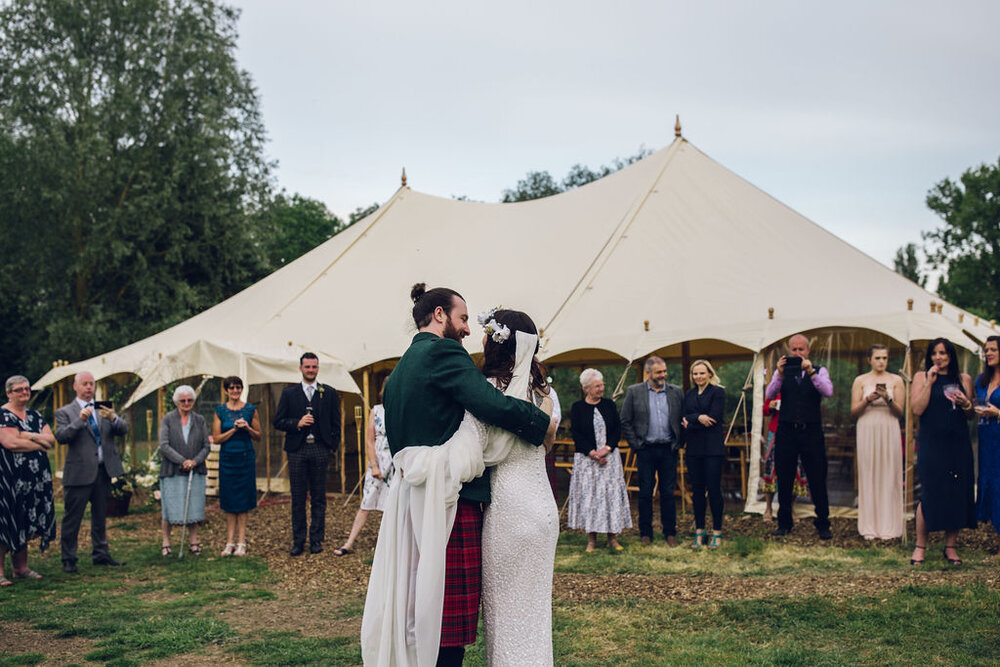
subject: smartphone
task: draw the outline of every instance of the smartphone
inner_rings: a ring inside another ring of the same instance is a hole
[[[784,375],[789,376],[796,377],[800,375],[802,370],[802,360],[800,357],[790,356],[786,358],[784,369]]]
[[[877,382],[876,387],[877,390],[886,391],[887,387],[888,386],[884,383],[878,383]]]
[[[113,405],[111,401],[94,401],[94,405],[96,409],[106,408],[113,409]]]

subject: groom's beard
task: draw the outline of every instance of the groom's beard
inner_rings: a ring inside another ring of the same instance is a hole
[[[445,322],[445,327],[443,332],[443,336],[454,340],[462,344],[463,334],[452,325],[450,317]]]

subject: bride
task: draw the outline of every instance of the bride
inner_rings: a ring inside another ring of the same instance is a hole
[[[483,474],[486,466],[493,466],[492,501],[484,516],[482,539],[482,602],[488,665],[552,665],[551,588],[554,554],[558,533],[558,515],[544,469],[545,448],[533,446],[506,430],[484,424],[467,412],[456,433],[442,445],[405,447],[393,457],[395,469],[402,472],[389,491],[372,566],[361,631],[363,661],[366,665],[389,667],[434,665],[438,657],[445,576],[446,545],[454,522],[460,485]],[[484,373],[507,395],[531,401],[552,413],[542,369],[533,356],[539,344],[535,326],[525,314],[514,311],[494,310],[480,320],[487,332]],[[551,425],[545,443],[550,443],[555,429]]]
[[[487,427],[488,447],[493,447],[497,438],[512,440],[509,453],[491,471],[491,502],[484,513],[482,537],[482,610],[487,664],[492,666],[511,665],[549,665],[553,663],[551,627],[553,561],[559,529],[558,514],[545,469],[545,447],[536,447],[496,427]],[[524,312],[500,309],[481,316],[485,332],[482,372],[500,390],[532,402],[549,415],[552,411],[552,402],[542,366],[534,356],[537,351],[537,328]],[[524,344],[531,346],[529,350],[519,349]]]

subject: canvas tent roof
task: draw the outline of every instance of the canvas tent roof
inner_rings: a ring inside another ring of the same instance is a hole
[[[528,312],[543,331],[543,358],[562,359],[576,351],[596,348],[630,360],[683,341],[710,339],[729,349],[756,351],[795,332],[831,326],[870,328],[901,342],[945,336],[970,349],[992,331],[948,303],[932,314],[930,304],[941,300],[826,231],[707,157],[681,137],[669,146],[594,183],[545,199],[509,204],[481,203],[441,198],[401,188],[375,213],[235,296],[164,332],[93,359],[53,369],[35,384],[39,388],[85,368],[99,377],[130,371],[143,377],[142,392],[189,375],[256,368],[250,383],[298,380],[297,359],[302,350],[314,350],[327,364],[322,375],[339,389],[358,391],[347,372],[402,355],[413,333],[407,296],[413,282],[451,286],[463,293],[473,314],[499,303]],[[480,349],[476,325],[468,349]],[[197,350],[198,363],[180,363]]]

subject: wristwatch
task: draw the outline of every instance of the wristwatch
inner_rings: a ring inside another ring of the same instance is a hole
[[[887,397],[886,401],[887,405],[891,405],[893,404],[893,400],[892,397]]]

